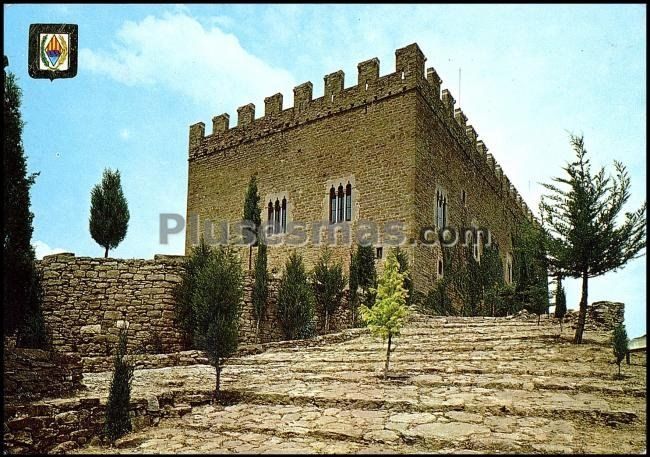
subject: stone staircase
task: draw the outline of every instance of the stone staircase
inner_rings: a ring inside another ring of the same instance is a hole
[[[364,332],[356,331],[350,339],[308,347],[285,345],[260,353],[231,359],[222,372],[222,387],[234,401],[230,406],[208,404],[215,380],[213,367],[203,365],[136,370],[133,397],[164,396],[174,399],[168,408],[179,413],[162,419],[158,426],[145,428],[120,439],[112,449],[93,444],[78,451],[85,453],[234,452],[257,453],[414,453],[418,452],[547,453],[639,453],[646,448],[646,391],[645,358],[623,366],[624,380],[614,380],[616,369],[606,332],[588,332],[583,345],[572,345],[570,328],[561,335],[559,326],[550,318],[535,319],[429,317],[413,312],[391,355],[391,377],[382,379],[385,344]],[[106,395],[111,372],[86,374],[87,395]]]

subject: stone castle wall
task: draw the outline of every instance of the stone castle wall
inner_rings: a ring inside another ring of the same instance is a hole
[[[76,257],[72,254],[59,254],[45,257],[38,265],[43,274],[43,287],[44,291],[43,312],[54,350],[61,352],[77,352],[87,357],[110,356],[117,341],[120,327],[128,321],[129,335],[129,351],[133,353],[168,353],[182,351],[187,345],[175,319],[175,303],[173,291],[181,279],[183,265],[181,256],[155,256],[154,260]],[[260,343],[285,339],[276,317],[277,309],[276,297],[279,280],[277,276],[269,279],[269,299],[266,316],[260,327]],[[257,343],[256,328],[251,299],[253,279],[246,274],[244,285],[244,299],[240,321],[240,345]],[[332,319],[330,331],[347,328],[350,321],[346,304],[340,310]],[[317,315],[313,325],[319,333],[325,332]]]
[[[359,63],[356,85],[345,88],[344,72],[338,71],[325,76],[323,96],[313,99],[313,85],[310,81],[294,88],[294,107],[282,108],[282,93],[266,98],[264,116],[255,118],[255,107],[251,104],[239,107],[236,127],[230,127],[228,113],[213,117],[212,133],[206,135],[204,122],[190,126],[186,250],[205,232],[203,222],[208,219],[217,224],[224,220],[232,223],[241,220],[245,191],[250,177],[256,173],[262,206],[262,220],[266,222],[266,206],[269,200],[288,198],[287,220],[305,223],[305,233],[312,237],[314,221],[322,222],[324,235],[334,227],[328,225],[328,194],[332,185],[351,183],[353,199],[351,228],[352,243],[335,246],[335,254],[347,267],[351,251],[363,221],[373,221],[379,228],[378,246],[388,242],[382,237],[384,224],[389,221],[400,221],[406,243],[405,249],[411,260],[415,288],[427,290],[437,278],[436,269],[440,249],[417,245],[420,231],[435,224],[435,191],[440,187],[448,194],[450,222],[454,224],[471,223],[492,229],[504,255],[510,248],[510,231],[515,220],[533,219],[532,214],[510,182],[460,110],[454,108],[454,101],[449,90],[440,91],[440,79],[433,68],[424,69],[425,58],[416,43],[396,50],[395,71],[379,77],[379,62],[376,58]],[[291,236],[286,235],[284,245],[269,244],[269,266],[280,269],[293,248],[289,244]],[[320,249],[310,240],[298,248],[309,268],[315,263]],[[389,249],[384,248],[383,258],[376,263],[380,272]],[[462,190],[467,193],[467,204],[460,204]],[[222,234],[221,227],[215,227],[217,236]]]

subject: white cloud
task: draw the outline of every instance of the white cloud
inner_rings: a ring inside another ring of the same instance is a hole
[[[79,57],[84,67],[94,72],[106,74],[113,79],[126,85],[159,86],[191,99],[195,103],[214,110],[229,111],[253,101],[258,107],[258,115],[263,114],[263,98],[282,90],[285,97],[285,106],[292,101],[293,78],[287,71],[272,67],[243,48],[235,35],[224,32],[214,24],[206,27],[182,10],[172,13],[165,13],[162,18],[149,16],[139,22],[126,21],[117,32],[116,43],[111,44],[111,49],[82,49]]]
[[[45,256],[64,252],[68,252],[62,248],[52,248],[44,242],[39,240],[35,240],[32,244],[35,250],[36,258],[40,260]]]

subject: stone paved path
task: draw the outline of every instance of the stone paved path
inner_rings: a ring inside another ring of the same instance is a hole
[[[398,339],[391,360],[392,377],[385,381],[381,376],[385,346],[368,334],[343,342],[307,348],[282,348],[231,360],[222,372],[222,388],[239,398],[233,406],[209,405],[188,406],[214,389],[214,369],[201,365],[135,371],[134,396],[176,392],[178,417],[163,418],[158,425],[135,432],[119,440],[115,448],[91,446],[78,450],[84,453],[165,453],[170,452],[213,453],[405,453],[433,452],[638,453],[646,448],[646,391],[645,358],[636,357],[632,366],[623,366],[625,380],[614,380],[615,367],[607,333],[589,332],[583,346],[570,344],[570,328],[559,338],[559,327],[544,318],[541,323],[501,318],[432,318],[413,313],[409,324]],[[110,373],[85,374],[89,394],[107,394]]]

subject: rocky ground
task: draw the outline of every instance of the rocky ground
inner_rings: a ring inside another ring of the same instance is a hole
[[[386,349],[382,342],[365,333],[349,340],[310,347],[283,347],[231,360],[222,373],[222,387],[236,401],[231,406],[211,405],[190,406],[193,397],[209,394],[215,383],[214,369],[205,365],[136,370],[132,394],[140,397],[163,392],[186,392],[187,403],[173,405],[178,417],[163,418],[157,426],[146,427],[119,440],[112,449],[96,444],[77,450],[83,453],[215,453],[417,453],[421,452],[558,453],[640,453],[646,449],[646,391],[645,354],[633,354],[632,365],[623,365],[624,380],[613,379],[616,371],[607,333],[587,332],[583,346],[570,344],[571,328],[559,335],[559,326],[544,318],[538,327],[536,319],[428,317],[413,312],[409,323],[397,341],[391,362],[391,378],[384,380],[381,374]],[[107,394],[111,372],[84,375],[88,395]]]

